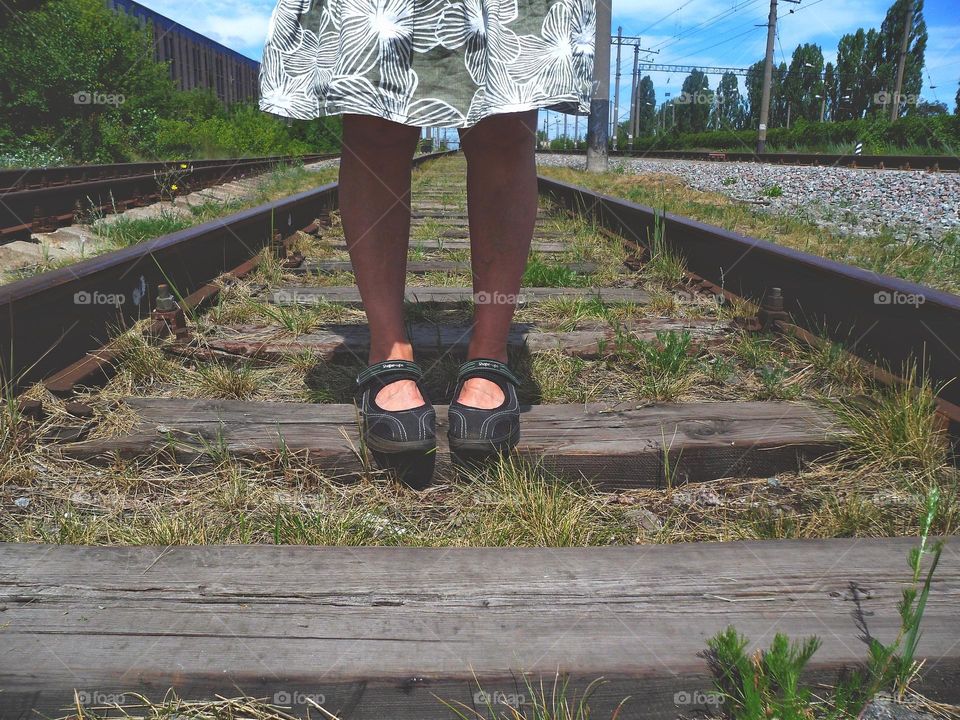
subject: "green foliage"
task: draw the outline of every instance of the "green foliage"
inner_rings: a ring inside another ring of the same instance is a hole
[[[850,153],[857,142],[869,139],[867,151],[872,153],[949,154],[960,144],[960,115],[939,115],[924,118],[909,115],[894,122],[881,118],[819,123],[799,120],[791,128],[773,127],[767,133],[767,149],[805,149]],[[730,130],[724,129],[698,133],[667,133],[655,138],[646,136],[635,140],[635,149],[639,152],[647,150],[701,149],[741,151],[756,142],[756,130]]]
[[[777,718],[781,720],[808,720],[811,689],[800,686],[800,677],[804,668],[821,644],[816,637],[792,642],[783,634],[777,632],[769,649],[751,657],[745,652],[750,641],[737,633],[732,626],[708,640],[711,664],[714,670],[716,685],[726,700],[726,711],[733,720],[760,720],[764,718]]]
[[[259,110],[253,103],[225,108],[211,90],[178,91],[165,63],[155,63],[152,32],[124,13],[112,11],[100,0],[48,0],[42,3],[19,2],[5,7],[4,22],[0,24],[0,164],[14,166],[92,162],[116,162],[149,159],[175,159],[336,151],[340,145],[339,117],[292,123]]]
[[[777,633],[769,649],[750,655],[746,652],[750,641],[730,626],[707,641],[708,650],[705,654],[713,672],[715,686],[723,694],[725,715],[733,720],[809,720],[814,717],[831,718],[856,718],[865,704],[882,691],[892,691],[901,700],[919,670],[916,654],[923,614],[928,600],[933,578],[943,549],[943,541],[930,542],[929,535],[939,508],[939,491],[933,486],[927,493],[918,546],[911,549],[908,557],[913,579],[903,591],[898,608],[901,619],[901,627],[897,636],[890,644],[884,644],[870,635],[865,622],[861,619],[868,646],[867,662],[863,668],[843,673],[829,698],[814,703],[812,689],[801,685],[801,674],[821,643],[816,636],[792,642],[784,635]],[[926,573],[922,570],[925,556],[931,557]]]

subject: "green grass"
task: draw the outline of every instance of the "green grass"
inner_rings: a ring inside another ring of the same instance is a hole
[[[714,675],[715,685],[722,701],[724,715],[732,720],[768,720],[852,719],[859,716],[864,706],[881,691],[890,691],[901,701],[920,672],[921,665],[915,658],[924,613],[930,594],[934,575],[944,547],[944,541],[929,539],[939,509],[940,497],[937,488],[930,488],[927,492],[920,524],[919,544],[909,552],[910,581],[903,589],[899,605],[900,627],[895,638],[886,643],[874,636],[868,636],[868,656],[863,666],[843,673],[826,698],[802,681],[802,673],[822,643],[816,636],[792,641],[782,633],[776,634],[769,648],[752,654],[746,651],[750,643],[731,626],[708,640],[707,658]]]
[[[547,176],[707,223],[886,275],[897,277],[955,293],[960,293],[960,241],[955,230],[939,240],[921,240],[905,243],[888,230],[866,237],[839,235],[809,220],[785,214],[772,214],[733,200],[722,194],[697,191],[686,186],[675,176],[598,174],[564,167],[540,166],[538,172]]]

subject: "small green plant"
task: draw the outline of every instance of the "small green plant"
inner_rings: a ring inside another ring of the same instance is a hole
[[[546,262],[535,256],[529,260],[522,281],[522,287],[579,287],[584,285],[587,277],[566,265]]]
[[[722,181],[722,186],[729,186],[733,185],[737,183],[737,178],[733,177],[725,177]]]
[[[319,314],[311,309],[298,306],[291,307],[258,302],[252,302],[251,304],[259,315],[276,323],[291,333],[298,336],[312,332],[322,320]]]
[[[554,675],[551,687],[546,687],[542,677],[538,686],[534,685],[529,676],[525,674],[523,688],[517,687],[508,692],[500,691],[492,692],[477,685],[478,690],[474,695],[472,705],[468,706],[461,702],[449,702],[435,695],[441,703],[451,710],[457,720],[590,720],[593,716],[589,704],[590,698],[603,683],[603,679],[593,680],[579,696],[569,685],[569,676]],[[617,720],[629,698],[624,698],[610,715],[610,720]]]
[[[691,336],[689,332],[659,331],[655,343],[638,338],[618,325],[614,330],[614,350],[618,356],[636,363],[641,371],[634,376],[638,391],[644,396],[652,399],[666,401],[674,400],[689,386],[690,372],[695,362],[695,356],[690,352]]]
[[[901,619],[901,626],[897,636],[891,644],[885,645],[873,637],[869,637],[868,675],[871,679],[868,689],[868,697],[883,689],[891,689],[901,700],[920,669],[916,658],[916,650],[921,635],[920,627],[933,579],[944,545],[944,540],[930,542],[929,535],[939,508],[940,494],[935,486],[927,492],[924,515],[921,519],[920,545],[911,549],[909,556],[909,564],[912,571],[912,583],[903,590],[898,609]],[[928,554],[931,558],[927,572],[923,575],[923,559]]]
[[[797,397],[801,386],[788,383],[789,370],[783,363],[775,363],[758,368],[757,375],[761,386],[758,399],[791,399]]]
[[[944,544],[943,540],[931,541],[929,536],[939,510],[940,494],[935,486],[927,491],[918,546],[911,549],[908,560],[912,573],[911,582],[903,591],[898,607],[901,625],[896,638],[887,645],[870,635],[862,616],[860,622],[869,648],[865,667],[843,673],[830,697],[815,702],[811,688],[801,686],[800,679],[805,667],[821,644],[816,636],[793,642],[778,632],[769,649],[749,655],[746,650],[749,640],[730,627],[708,640],[708,649],[704,654],[713,672],[715,688],[723,695],[725,715],[733,720],[809,720],[813,718],[857,718],[865,704],[882,691],[891,691],[897,699],[902,699],[919,671],[920,665],[916,659],[921,623]],[[925,573],[923,560],[928,555],[930,560]]]
[[[184,190],[185,180],[193,171],[193,167],[185,163],[178,163],[158,171],[154,171],[154,175],[162,200],[172,201],[180,191]]]
[[[648,243],[650,258],[644,267],[645,273],[654,279],[658,280],[668,286],[676,285],[682,281],[686,273],[686,261],[681,255],[673,250],[666,240],[665,209],[654,213],[654,226],[652,232],[648,231]]]
[[[728,380],[733,374],[735,370],[734,363],[729,359],[719,355],[711,357],[703,363],[703,367],[708,378],[713,382],[717,384],[722,384]]]
[[[767,718],[782,720],[810,720],[811,689],[800,686],[800,678],[804,668],[820,645],[820,640],[814,637],[792,642],[783,633],[777,633],[769,649],[749,656],[746,651],[749,641],[731,626],[708,641],[708,660],[714,673],[716,687],[723,695],[728,716],[736,720],[759,720]]]
[[[771,198],[777,198],[783,196],[783,190],[780,185],[775,184],[764,188],[761,192],[763,196]]]

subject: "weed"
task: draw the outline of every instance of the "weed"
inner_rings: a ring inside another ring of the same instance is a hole
[[[911,549],[908,560],[912,573],[911,583],[903,591],[898,608],[901,620],[899,632],[891,643],[885,644],[870,635],[863,615],[858,616],[868,647],[868,657],[864,667],[844,673],[828,700],[814,702],[812,688],[801,685],[800,679],[805,667],[820,646],[820,640],[815,637],[792,641],[778,632],[769,649],[749,656],[746,651],[749,642],[731,626],[708,640],[708,650],[704,652],[713,672],[715,685],[725,700],[727,716],[736,720],[765,720],[770,717],[785,720],[809,720],[814,717],[839,718],[857,717],[864,705],[882,691],[891,690],[898,699],[902,699],[919,670],[916,654],[922,620],[934,576],[943,548],[943,541],[930,542],[929,534],[939,509],[939,491],[933,487],[928,491],[920,527],[919,545]],[[923,573],[923,558],[931,557],[927,571]]]
[[[659,281],[670,287],[680,283],[686,275],[686,260],[669,246],[665,236],[665,209],[659,212],[654,214],[654,226],[652,234],[648,230],[648,243],[650,258],[644,267],[644,273],[651,278]]]

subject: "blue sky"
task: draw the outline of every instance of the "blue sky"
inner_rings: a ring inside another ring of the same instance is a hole
[[[624,35],[641,35],[644,47],[661,50],[652,60],[663,63],[745,67],[764,56],[766,28],[754,26],[767,23],[768,0],[613,0],[612,35],[620,25]],[[880,25],[891,0],[804,0],[798,5],[780,1],[776,60],[788,59],[799,43],[814,42],[822,46],[826,60],[835,60],[837,42],[844,33]],[[140,0],[144,5],[259,61],[269,17],[275,3],[271,0]],[[929,34],[922,98],[944,101],[952,112],[960,73],[960,15],[956,0],[926,0],[924,12]],[[625,117],[632,67],[632,48],[624,45],[621,57],[621,117]],[[666,91],[677,95],[685,73],[651,73],[660,103]],[[710,85],[715,88],[720,76],[710,75]],[[616,58],[612,47],[611,65]]]

